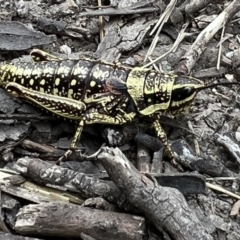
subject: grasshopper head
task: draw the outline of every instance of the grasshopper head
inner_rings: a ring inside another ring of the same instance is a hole
[[[197,93],[203,89],[212,88],[216,86],[223,85],[239,85],[240,83],[240,82],[222,82],[224,83],[218,82],[219,83],[205,82],[205,83],[197,79],[190,77],[188,77],[178,76],[175,80],[172,91],[171,96],[171,100],[169,108],[169,111],[174,115],[180,114],[180,113],[184,112],[189,109]]]

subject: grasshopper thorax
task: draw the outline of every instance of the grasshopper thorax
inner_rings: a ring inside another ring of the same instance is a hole
[[[188,77],[169,74],[164,73],[160,73],[156,71],[152,71],[147,69],[134,68],[129,74],[126,83],[127,90],[135,105],[138,112],[142,115],[150,115],[154,113],[159,111],[166,112],[170,113],[174,115],[179,114],[188,110],[196,95],[200,91],[207,88],[211,88],[215,86],[222,85],[227,85],[240,84],[236,82],[223,82],[214,83],[211,81],[203,82],[200,80],[192,77]]]

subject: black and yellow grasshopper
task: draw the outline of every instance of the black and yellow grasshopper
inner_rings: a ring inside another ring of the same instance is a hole
[[[167,140],[167,136],[162,128],[158,117],[166,113],[174,115],[187,111],[198,92],[204,89],[213,87],[219,85],[240,84],[239,82],[229,83],[215,83],[210,82],[206,83],[194,78],[168,74],[148,69],[137,68],[128,68],[121,66],[93,60],[61,60],[53,57],[41,51],[37,51],[45,60],[28,63],[4,64],[0,69],[0,86],[4,87],[11,95],[37,105],[59,116],[69,119],[74,120],[78,122],[78,126],[70,148],[64,155],[65,159],[75,149],[83,128],[87,124],[93,124],[97,123],[106,124],[114,124],[118,125],[133,121],[137,118],[143,116],[147,116],[151,117],[158,137],[161,139],[169,158],[173,160],[173,154]],[[50,58],[52,61],[45,61]]]

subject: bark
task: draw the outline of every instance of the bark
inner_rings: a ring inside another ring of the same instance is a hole
[[[42,185],[47,185],[47,184],[59,186],[63,187],[69,191],[73,192],[77,192],[81,194],[85,198],[99,197],[103,197],[110,202],[117,203],[120,193],[120,192],[114,184],[114,183],[110,181],[100,180],[99,178],[90,176],[84,173],[78,172],[55,165],[52,165],[39,159],[35,158],[22,158],[17,161],[18,167],[21,173],[29,178]]]
[[[122,153],[119,149],[115,149],[104,147],[98,157],[111,178],[122,192],[127,196],[128,200],[138,207],[155,225],[160,231],[164,230],[176,240],[192,240],[213,239],[206,231],[197,217],[189,208],[185,199],[179,191],[173,188],[161,187],[155,180],[139,173]]]
[[[145,223],[144,218],[127,214],[110,212],[83,207],[72,204],[63,204],[59,202],[53,202],[49,203],[43,203],[36,205],[31,204],[23,208],[16,217],[15,231],[18,233],[28,235],[72,237],[79,237],[81,233],[87,234],[87,235],[100,240],[119,240],[125,239],[132,240],[141,240],[145,234]]]
[[[186,75],[190,73],[196,62],[199,58],[207,46],[207,44],[220,29],[240,10],[240,1],[238,0],[234,0],[222,13],[218,15],[219,16],[213,20],[198,36],[194,43],[192,44],[190,49],[187,52],[181,59],[176,69],[176,72],[179,73]]]
[[[0,239],[3,240],[45,240],[41,238],[42,239],[36,238],[27,237],[16,235],[15,235],[8,233],[1,233],[0,231]]]
[[[193,1],[188,1],[190,2],[182,7],[182,5],[180,8],[183,12],[183,10],[189,14],[191,15],[198,11],[202,10],[203,9],[209,5],[210,4],[216,2],[216,0],[197,0]],[[223,0],[218,0],[218,2],[223,2]]]

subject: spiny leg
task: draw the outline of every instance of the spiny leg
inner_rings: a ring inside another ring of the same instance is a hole
[[[105,124],[120,125],[129,122],[133,121],[135,116],[136,116],[136,113],[126,113],[123,111],[124,112],[120,112],[113,117],[105,114],[103,114],[96,112],[87,113],[86,116],[86,124],[93,124],[98,123]]]
[[[84,121],[80,121],[74,136],[70,146],[70,149],[66,151],[64,155],[58,159],[57,164],[60,164],[60,162],[64,161],[69,158],[69,157],[76,148],[77,145],[81,136],[82,131],[84,126]]]
[[[22,86],[17,83],[12,82],[7,84],[6,89],[9,94],[15,97],[18,97],[22,99],[27,100],[33,104],[35,104],[42,108],[43,108],[59,116],[73,120],[78,121],[80,121],[82,118],[86,109],[86,105],[81,101],[59,96],[36,91]]]
[[[132,113],[120,112],[113,117],[108,115],[99,113],[96,111],[97,112],[86,113],[86,117],[85,115],[84,119],[88,119],[84,122],[87,124],[91,124],[100,123],[105,124],[120,125],[129,122],[133,121],[136,115],[136,113]],[[92,160],[96,159],[97,156],[101,150],[101,147],[98,151],[91,155],[90,156],[84,155],[81,154],[81,158],[85,160]]]
[[[168,140],[166,134],[161,125],[158,119],[153,122],[153,125],[154,127],[158,138],[162,141],[164,148],[166,154],[170,160],[171,164],[180,171],[183,172],[183,170],[181,166],[175,161],[173,152],[172,151],[168,143]]]
[[[83,128],[85,124],[95,124],[95,123],[119,125],[123,124],[127,122],[131,122],[134,118],[136,114],[137,113],[128,113],[122,112],[113,117],[110,116],[105,114],[101,114],[97,112],[92,112],[90,113],[86,113],[83,117],[84,120],[80,121],[79,125],[77,129],[69,149],[58,161],[57,163],[59,163],[64,160],[68,158],[73,151],[76,150],[76,146],[80,138]],[[99,149],[97,152],[90,156],[85,155],[80,152],[79,156],[80,154],[81,159],[89,160],[95,159],[99,152]]]
[[[53,95],[51,95],[26,88],[16,83],[9,83],[6,87],[6,91],[13,96],[22,98],[36,104],[41,107],[53,113],[62,117],[77,121],[80,121],[69,150],[58,160],[58,163],[68,158],[72,152],[76,147],[78,141],[81,135],[82,130],[85,122],[81,119],[85,116],[86,105],[82,102],[78,100],[78,101],[64,97]]]
[[[153,123],[153,125],[154,127],[158,138],[160,138],[162,142],[165,149],[165,151],[167,155],[170,158],[168,159],[173,159],[174,157],[173,153],[168,143],[167,137],[166,134],[161,125],[159,122],[159,120],[155,120]]]
[[[61,161],[69,157],[72,152],[76,147],[78,141],[81,135],[82,130],[85,124],[93,124],[97,123],[104,124],[110,124],[119,125],[127,122],[131,122],[135,117],[136,113],[127,113],[121,109],[116,109],[117,113],[114,117],[110,116],[106,112],[106,114],[99,113],[97,109],[93,108],[86,111],[86,106],[84,102],[78,100],[78,101],[64,97],[53,95],[51,95],[33,90],[22,86],[16,83],[10,83],[6,86],[6,90],[12,95],[29,101],[36,104],[41,107],[53,113],[62,117],[77,121],[79,121],[79,125],[74,136],[70,149],[58,160]],[[109,99],[104,96],[100,97],[100,101],[103,100],[107,102]]]

